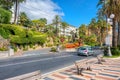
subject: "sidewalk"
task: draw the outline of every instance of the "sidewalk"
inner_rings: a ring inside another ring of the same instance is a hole
[[[78,75],[77,72],[76,67],[74,65],[65,69],[60,70],[49,74],[42,77],[43,78],[39,80],[120,80],[120,58],[117,59],[105,59],[106,61],[103,65],[101,64],[94,64],[90,67],[92,67],[92,71],[83,71],[83,75],[85,76]]]

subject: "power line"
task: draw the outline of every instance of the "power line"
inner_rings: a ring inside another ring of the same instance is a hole
[[[33,10],[29,8],[21,5],[20,7],[26,8],[27,9],[31,11]],[[49,16],[49,15],[45,13],[40,13],[48,16]],[[33,9],[38,10],[42,11],[42,10],[35,8]]]

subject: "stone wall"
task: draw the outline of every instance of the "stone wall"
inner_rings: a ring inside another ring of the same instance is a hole
[[[14,55],[14,50],[12,49],[7,50],[9,51],[0,51],[0,58],[4,58],[9,57]]]

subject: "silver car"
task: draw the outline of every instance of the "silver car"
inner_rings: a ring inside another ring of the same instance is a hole
[[[82,46],[84,47],[79,47],[77,50],[77,54],[79,55],[83,55],[87,56],[95,54],[94,53],[94,52],[90,46]]]

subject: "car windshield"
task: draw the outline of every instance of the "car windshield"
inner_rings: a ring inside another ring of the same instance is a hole
[[[93,50],[90,48],[88,48],[88,50]]]

